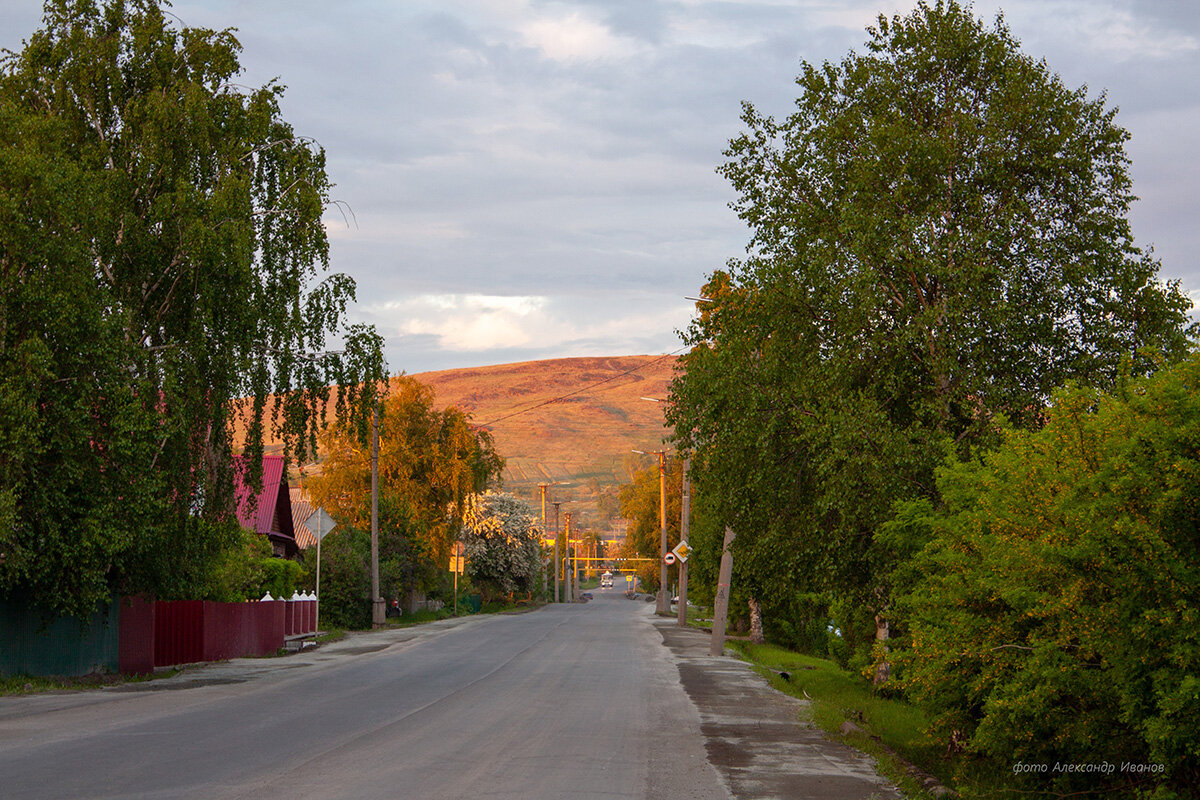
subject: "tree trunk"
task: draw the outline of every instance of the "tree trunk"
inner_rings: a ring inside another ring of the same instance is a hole
[[[887,682],[890,672],[890,664],[888,660],[888,643],[890,628],[887,618],[881,613],[876,613],[874,617],[876,626],[875,645],[875,671],[873,683],[877,688]]]
[[[763,644],[765,641],[763,630],[761,604],[757,599],[752,597],[748,602],[750,610],[750,642],[754,644]]]

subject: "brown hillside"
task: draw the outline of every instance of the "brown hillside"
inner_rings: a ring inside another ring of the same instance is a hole
[[[568,501],[563,510],[571,510],[575,519],[590,527],[608,528],[612,520],[616,485],[629,481],[629,470],[653,465],[653,458],[631,453],[633,449],[652,451],[664,447],[663,405],[641,399],[647,397],[665,398],[676,360],[674,356],[618,356],[612,357],[558,359],[416,374],[412,376],[434,388],[439,407],[454,405],[470,414],[473,422],[492,432],[497,450],[508,460],[503,487],[528,498],[536,498],[538,482],[557,483],[550,491],[552,500]]]
[[[663,404],[646,401],[642,397],[666,398],[676,360],[676,356],[617,356],[557,359],[421,373],[411,376],[434,388],[437,407],[455,406],[470,414],[472,422],[491,432],[497,451],[507,459],[502,488],[537,503],[539,482],[552,483],[547,499],[560,502],[583,527],[611,535],[622,530],[617,514],[616,489],[631,480],[631,471],[654,466],[655,457],[632,454],[633,448],[649,452],[664,448]],[[320,472],[319,462],[304,466],[305,475]],[[278,442],[266,442],[268,452],[280,449]],[[245,434],[239,423],[238,438]]]

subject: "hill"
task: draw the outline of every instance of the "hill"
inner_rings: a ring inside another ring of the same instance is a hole
[[[654,457],[632,454],[633,448],[649,452],[664,447],[663,404],[646,401],[642,397],[665,398],[676,361],[674,356],[616,356],[612,357],[556,359],[415,374],[415,378],[433,387],[439,407],[454,405],[471,415],[472,421],[491,432],[497,449],[507,460],[503,488],[536,502],[538,482],[553,483],[549,499],[567,502],[563,507],[586,526],[619,531],[615,505],[616,487],[630,480],[630,471],[653,465]]]
[[[420,373],[411,376],[433,388],[437,408],[455,406],[469,414],[473,423],[491,432],[497,450],[506,460],[502,488],[539,505],[538,483],[551,483],[547,500],[563,502],[562,511],[571,511],[574,521],[609,538],[623,534],[623,522],[618,518],[617,487],[631,480],[633,471],[655,466],[655,457],[633,454],[634,449],[650,452],[664,448],[663,405],[642,398],[666,398],[677,357],[633,355],[625,356],[556,359]],[[320,473],[320,459],[303,467],[306,475]],[[267,452],[277,452],[282,445],[270,439],[265,444]],[[244,435],[244,420],[237,420],[236,438]]]

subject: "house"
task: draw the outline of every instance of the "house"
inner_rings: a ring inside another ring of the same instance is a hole
[[[311,499],[305,490],[301,488],[291,488],[291,506],[297,544],[301,550],[317,546],[317,534],[319,530],[322,538],[336,527],[336,523],[325,510],[314,505]]]
[[[261,486],[256,488],[249,487],[244,479],[245,463],[242,456],[234,456],[235,501],[238,520],[243,528],[266,536],[271,543],[273,554],[280,557],[295,558],[299,552],[292,512],[285,460],[281,455],[264,455],[262,459],[262,471]]]
[[[290,501],[297,545],[302,551],[317,545],[316,537],[308,523],[309,519],[313,517],[317,512],[306,492],[300,488],[292,487],[290,491]]]

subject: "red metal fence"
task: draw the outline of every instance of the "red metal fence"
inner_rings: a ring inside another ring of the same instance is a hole
[[[95,613],[90,634],[81,637],[78,619],[62,618],[50,623],[14,604],[0,602],[0,676],[22,673],[42,675],[81,675],[96,670],[118,669],[122,673],[145,673],[162,666],[272,654],[284,646],[288,638],[315,634],[316,599],[313,595],[295,596],[290,600],[270,600],[242,603],[218,603],[202,601],[158,601],[142,596],[113,597],[107,608]]]
[[[311,596],[294,596],[292,600],[268,600],[240,603],[220,603],[204,601],[159,601],[145,604],[153,620],[142,619],[140,636],[122,638],[122,660],[134,671],[145,671],[146,668],[271,654],[283,647],[287,638],[315,633],[316,599]],[[153,630],[153,636],[147,636],[148,628]]]

